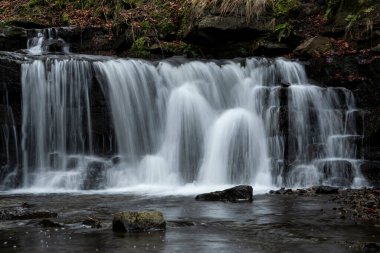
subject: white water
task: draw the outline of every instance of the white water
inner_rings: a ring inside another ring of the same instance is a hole
[[[360,174],[360,142],[362,135],[356,129],[357,119],[354,99],[350,91],[343,88],[322,88],[309,84],[303,66],[298,63],[284,60],[248,59],[242,63],[230,61],[217,63],[195,61],[174,65],[165,61],[154,64],[140,60],[110,60],[98,61],[48,59],[44,62],[39,60],[23,65],[23,134],[22,139],[23,161],[23,187],[32,190],[44,189],[48,191],[71,191],[96,189],[111,192],[139,189],[143,191],[179,192],[191,189],[219,188],[226,185],[249,184],[262,189],[281,186],[304,187],[323,184],[345,186],[359,186],[367,184]],[[94,156],[93,151],[91,108],[92,99],[89,95],[95,75],[100,83],[110,109],[117,145],[117,151],[120,162],[116,164],[107,159]]]
[[[34,31],[35,35],[31,37],[27,40],[27,52],[32,55],[41,55],[44,53],[48,53],[49,51],[49,47],[51,42],[53,42],[60,45],[62,54],[63,53],[69,53],[69,46],[63,39],[59,37],[59,33],[57,29],[53,28],[49,28],[45,29],[38,29]]]

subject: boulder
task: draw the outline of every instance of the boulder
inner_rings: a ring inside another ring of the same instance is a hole
[[[158,211],[128,211],[126,212],[119,212],[114,215],[112,226],[112,230],[115,232],[142,232],[152,230],[166,230],[166,221],[165,221],[162,213]]]
[[[253,201],[253,190],[251,186],[247,185],[241,185],[239,186],[238,186],[221,191],[216,191],[214,192],[197,195],[195,199],[201,201],[217,201],[238,202],[249,202]]]
[[[294,50],[294,54],[298,55],[299,56],[318,57],[322,56],[325,53],[332,49],[332,43],[331,43],[329,38],[320,36],[315,36],[315,37],[308,39],[303,42]]]
[[[320,186],[316,188],[315,191],[316,194],[337,194],[339,189],[335,187],[325,186]]]

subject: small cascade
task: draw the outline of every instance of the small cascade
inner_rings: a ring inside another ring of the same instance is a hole
[[[355,101],[351,92],[343,88],[323,88],[309,83],[302,64],[282,59],[271,59],[254,58],[243,61],[225,61],[213,62],[191,61],[185,62],[163,61],[155,63],[139,60],[93,58],[89,60],[76,58],[60,59],[47,57],[44,61],[38,60],[23,65],[22,82],[23,86],[22,167],[23,187],[37,187],[55,189],[76,190],[122,188],[139,185],[184,185],[190,183],[197,185],[251,184],[269,187],[274,186],[305,187],[323,184],[349,187],[367,184],[359,171],[362,154],[363,127],[362,112],[355,107]],[[109,113],[110,135],[114,136],[116,146],[107,154],[95,155],[98,143],[93,141],[93,127],[97,122],[92,117],[92,106],[98,110],[100,105],[106,108],[103,113]],[[89,96],[94,80],[99,84],[105,99]]]
[[[59,33],[58,29],[54,28],[47,28],[45,29],[38,29],[34,30],[31,36],[27,41],[27,53],[34,55],[41,55],[45,53],[52,52],[60,52],[65,54],[69,53],[69,46],[63,39],[59,37]]]

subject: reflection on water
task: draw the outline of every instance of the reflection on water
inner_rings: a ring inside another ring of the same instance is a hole
[[[58,217],[55,221],[66,224],[64,228],[40,228],[35,220],[17,221],[1,221],[0,226],[0,252],[74,252],[327,252],[361,252],[360,243],[371,241],[380,241],[380,227],[363,224],[356,224],[348,219],[340,219],[340,214],[333,207],[338,207],[331,201],[329,196],[306,197],[298,196],[256,195],[253,203],[198,202],[191,197],[168,196],[162,197],[131,195],[107,195],[50,194],[46,195],[1,195],[0,206],[14,206],[26,202],[58,213]],[[112,214],[121,210],[158,210],[163,212],[167,222],[167,231],[126,234],[113,233],[111,229]],[[101,229],[86,228],[80,223],[88,216],[95,217],[101,220],[103,225]],[[356,242],[353,247],[349,247],[349,242]]]

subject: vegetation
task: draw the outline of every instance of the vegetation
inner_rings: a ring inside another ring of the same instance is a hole
[[[226,43],[233,53],[240,56],[251,55],[257,48],[259,39],[266,42],[260,48],[275,47],[278,42],[282,44],[290,44],[289,51],[303,40],[317,35],[321,35],[321,31],[330,31],[340,38],[346,24],[346,37],[341,39],[343,44],[348,40],[353,40],[361,36],[373,37],[372,32],[373,23],[379,12],[378,0],[325,0],[322,5],[314,1],[288,0],[0,0],[0,24],[16,25],[28,28],[34,28],[52,26],[59,26],[100,27],[108,29],[109,33],[97,41],[98,45],[108,45],[107,50],[114,49],[118,54],[122,52],[129,56],[142,57],[147,57],[151,54],[166,56],[184,54],[195,57],[203,56],[201,48],[208,44],[201,41],[191,42],[184,41],[190,28],[205,15],[242,17],[249,25],[249,29],[254,30],[253,26],[258,24],[257,35],[261,38],[256,38],[254,34],[245,34],[236,39],[244,40],[234,44]],[[205,55],[214,53],[204,50]],[[330,30],[335,24],[337,29]],[[216,46],[212,50],[220,50]],[[362,31],[371,31],[366,33]]]
[[[222,15],[225,14],[244,15],[247,21],[250,21],[254,16],[258,16],[266,10],[267,6],[273,6],[275,1],[276,0],[221,0],[223,1],[217,0],[190,0],[193,7],[196,8],[198,13],[202,12],[206,9],[215,8],[219,9],[219,10]]]

